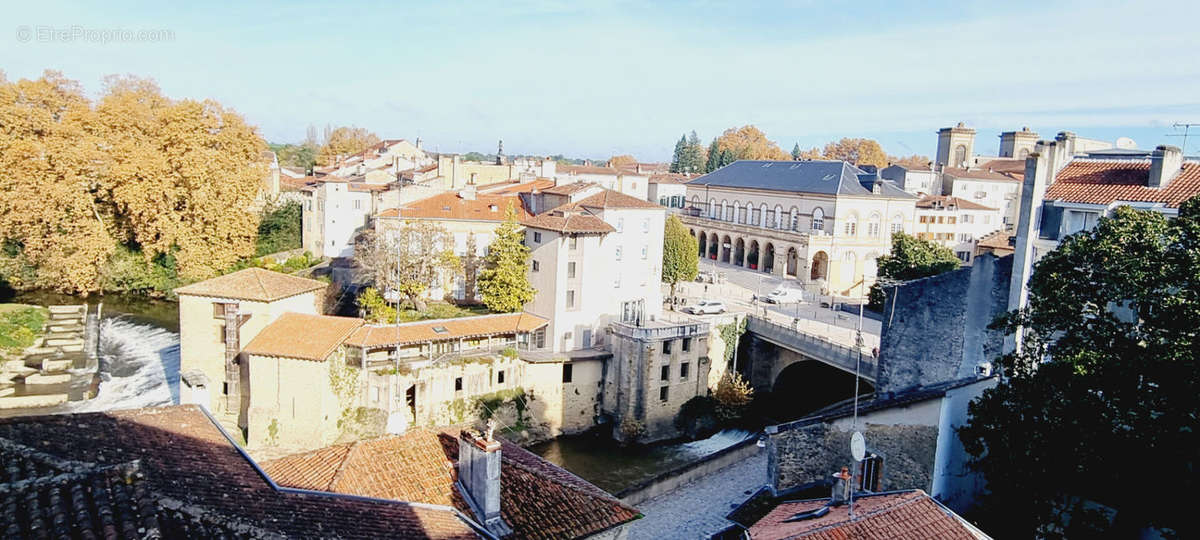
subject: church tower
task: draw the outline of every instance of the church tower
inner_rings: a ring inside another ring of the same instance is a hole
[[[498,142],[498,149],[495,162],[496,165],[504,165],[506,160],[503,150],[503,142],[501,138]]]
[[[966,127],[964,123],[960,122],[954,127],[941,128],[938,132],[938,143],[935,161],[938,166],[943,167],[965,168],[965,164],[974,155],[973,148],[976,130]]]

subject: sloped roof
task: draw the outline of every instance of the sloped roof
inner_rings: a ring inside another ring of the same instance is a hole
[[[379,217],[398,217],[406,219],[438,219],[488,221],[500,222],[504,220],[509,206],[514,207],[520,220],[531,216],[519,196],[477,193],[475,199],[471,200],[462,198],[457,192],[448,192],[407,203],[396,209],[387,209],[379,213]]]
[[[944,207],[956,206],[957,208],[965,210],[997,210],[997,209],[985,206],[962,198],[951,196],[940,196],[926,195],[916,202],[916,208],[933,208],[937,205]]]
[[[365,325],[355,328],[352,335],[345,339],[346,344],[359,347],[376,347],[433,341],[511,334],[521,332],[531,332],[549,323],[547,319],[528,313],[523,312],[486,315],[448,319],[440,319],[388,325]]]
[[[542,189],[541,192],[556,195],[570,195],[586,189],[599,187],[599,184],[588,182],[570,182]]]
[[[322,282],[258,268],[249,268],[175,289],[175,294],[226,298],[263,302],[269,302],[325,288],[326,284]]]
[[[551,210],[522,221],[521,224],[529,228],[545,229],[562,233],[605,233],[614,232],[615,228],[596,216],[577,212],[567,212]]]
[[[844,161],[818,160],[805,161],[741,160],[690,181],[688,185],[697,186],[731,187],[818,194],[872,196],[871,192],[860,185],[859,176],[863,171]]]
[[[398,436],[390,436],[331,447],[266,462],[262,467],[279,484],[300,488],[325,490],[362,496],[455,506],[464,512],[471,511],[455,484],[457,477],[455,467],[458,457],[458,430],[442,432],[419,428]],[[501,440],[501,515],[514,532],[510,538],[552,539],[584,537],[634,519],[640,513],[598,488],[510,442]]]
[[[1023,168],[1021,173],[1007,172],[1003,172],[999,170],[983,168],[975,168],[967,169],[946,167],[943,171],[944,174],[957,178],[977,179],[1010,182],[1020,182],[1023,178]]]
[[[998,158],[981,164],[980,168],[991,170],[1002,173],[1013,175],[1018,178],[1023,178],[1025,170],[1025,160],[1013,158]]]
[[[854,504],[855,518],[850,519],[848,505],[829,506],[829,512],[821,517],[789,521],[794,515],[827,507],[830,499],[817,499],[782,503],[748,529],[753,540],[767,540],[792,538],[841,540],[848,538],[870,540],[974,540],[987,537],[956,514],[936,502],[921,490],[912,490],[855,496]]]
[[[494,184],[486,187],[480,192],[497,195],[512,195],[522,193],[529,193],[535,191],[542,191],[555,186],[556,181],[544,178],[537,178],[531,181],[510,183]]]
[[[604,189],[600,192],[575,202],[570,205],[580,207],[614,209],[661,209],[665,207],[655,203],[612,190]]]
[[[1005,250],[1010,251],[1014,251],[1014,246],[1009,242],[1014,236],[1011,230],[998,230],[988,234],[981,238],[976,245],[977,249]]]
[[[359,318],[342,317],[286,312],[265,327],[242,351],[248,354],[263,356],[293,358],[317,361],[323,361],[357,329],[365,323]]]
[[[1068,163],[1057,175],[1054,182],[1046,189],[1045,200],[1061,200],[1066,202],[1107,205],[1117,201],[1161,203],[1168,207],[1177,208],[1183,201],[1200,194],[1200,162],[1185,160],[1179,173],[1163,188],[1152,188],[1147,186],[1150,166],[1150,160],[1091,159],[1077,158]]]
[[[655,173],[650,178],[649,182],[659,184],[686,184],[690,179],[688,175],[680,173]]]
[[[570,175],[584,174],[607,175],[636,174],[631,172],[627,172],[611,167],[580,165],[568,165],[558,164],[556,167],[556,174],[564,173]]]
[[[416,506],[398,501],[375,501],[315,493],[298,493],[272,485],[199,406],[187,405],[156,408],[0,419],[0,444],[8,467],[0,480],[0,505],[7,537],[26,538],[25,527],[39,527],[30,536],[120,538],[191,538],[310,537],[371,538],[389,537],[462,539],[479,538],[454,507]],[[41,499],[27,498],[36,492],[49,495]]]

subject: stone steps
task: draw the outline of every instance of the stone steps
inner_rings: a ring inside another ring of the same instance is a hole
[[[0,398],[0,409],[34,408],[55,406],[68,402],[68,394],[47,394],[45,395],[37,395],[9,396]]]
[[[70,373],[49,374],[39,373],[28,374],[24,379],[25,385],[50,384],[56,384],[69,383],[72,377]]]

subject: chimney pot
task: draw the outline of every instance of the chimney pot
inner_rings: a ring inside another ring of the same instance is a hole
[[[1159,145],[1151,155],[1151,163],[1148,180],[1148,187],[1157,188],[1165,188],[1177,176],[1181,169],[1183,161],[1183,156],[1180,148],[1167,145]]]
[[[506,536],[512,532],[501,517],[500,508],[501,443],[492,437],[494,425],[490,423],[486,434],[476,434],[464,429],[460,434],[457,469],[459,482],[473,511],[487,529],[498,536]]]

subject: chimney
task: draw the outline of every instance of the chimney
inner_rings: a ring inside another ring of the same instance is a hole
[[[460,199],[471,201],[476,199],[477,194],[476,189],[476,185],[473,183],[468,183],[459,193]]]
[[[851,490],[851,477],[848,467],[842,467],[841,471],[833,475],[833,479],[830,504],[832,506],[839,506],[846,503],[849,498]]]
[[[511,534],[512,530],[502,521],[500,509],[501,443],[493,438],[494,420],[489,422],[487,433],[482,435],[463,430],[460,435],[457,470],[460,487],[474,514],[490,532],[501,537]]]
[[[641,174],[643,174],[643,167],[641,163],[640,162],[636,164],[636,173],[640,175]]]
[[[1151,155],[1151,164],[1149,172],[1148,187],[1155,188],[1166,188],[1171,180],[1180,172],[1183,160],[1181,148],[1167,145],[1158,145]]]

